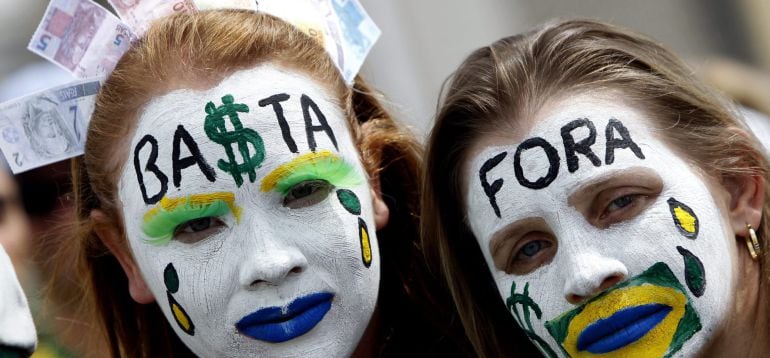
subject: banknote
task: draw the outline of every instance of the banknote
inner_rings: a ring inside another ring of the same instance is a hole
[[[108,0],[121,19],[130,26],[133,31],[140,37],[144,34],[154,20],[171,15],[178,12],[184,12],[197,10],[192,0]]]
[[[358,0],[315,0],[330,2],[341,33],[340,39],[335,40],[342,44],[345,65],[340,67],[344,77],[351,83],[355,76],[359,71],[367,55],[381,34],[380,30],[361,5]],[[328,21],[334,21],[333,18]]]
[[[101,85],[100,77],[89,79],[80,79],[68,84],[16,99],[0,104],[0,147],[10,168],[15,174],[82,154],[86,136],[87,125],[93,111],[96,95]]]
[[[52,0],[28,47],[28,49],[74,74],[77,78],[85,78],[105,75],[112,71],[117,62],[136,38],[130,28],[116,17],[97,4],[89,0]]]
[[[329,36],[329,30],[319,2],[308,0],[260,0],[258,4],[258,11],[267,13],[277,17],[293,25],[315,39],[326,47],[329,44],[334,44],[334,39]],[[335,46],[332,50],[336,50]]]
[[[257,0],[108,0],[121,19],[128,24],[137,36],[142,37],[154,20],[180,12],[195,11],[215,9],[240,9],[257,10]]]
[[[225,9],[238,9],[257,10],[257,0],[194,0],[194,4],[198,10]]]
[[[352,83],[354,79],[370,50],[381,34],[379,29],[357,0],[258,0],[258,10],[276,16],[293,25],[314,38],[324,45],[327,52],[342,73],[347,83]]]

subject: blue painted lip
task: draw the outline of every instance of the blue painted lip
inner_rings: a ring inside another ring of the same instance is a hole
[[[672,311],[672,307],[664,304],[648,304],[626,308],[618,311],[609,317],[600,319],[586,327],[580,334],[577,341],[577,351],[586,351],[596,354],[608,353],[630,344],[640,339],[661,322]]]
[[[305,334],[318,324],[324,317],[331,307],[331,303],[334,295],[328,292],[319,292],[300,297],[292,301],[285,307],[269,307],[258,310],[242,318],[235,326],[239,332],[251,338],[274,343],[284,342]]]

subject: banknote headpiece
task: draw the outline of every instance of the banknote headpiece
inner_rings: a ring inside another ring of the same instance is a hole
[[[85,142],[84,133],[90,119],[100,84],[111,72],[132,43],[141,38],[153,21],[176,13],[218,9],[243,9],[264,12],[284,20],[321,43],[349,86],[352,84],[367,55],[380,35],[380,31],[357,0],[146,0],[140,1],[108,0],[118,17],[91,0],[51,0],[43,18],[29,44],[28,49],[74,75],[77,79],[73,82],[0,104],[0,115],[9,119],[8,124],[0,129],[0,146],[10,168],[15,174],[82,154]],[[71,145],[49,145],[41,150],[39,143],[59,143],[50,138],[44,142],[31,140],[23,119],[32,117],[26,110],[41,107],[37,102],[43,97],[54,99],[53,103],[46,104],[46,108],[53,108],[58,116],[50,115],[54,118],[68,118],[61,127],[62,144],[66,138]]]

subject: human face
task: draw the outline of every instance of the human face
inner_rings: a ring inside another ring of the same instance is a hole
[[[724,322],[734,299],[737,256],[734,238],[726,214],[726,193],[709,185],[706,177],[660,139],[649,115],[606,94],[578,95],[551,104],[515,135],[490,139],[474,151],[466,173],[468,221],[508,310],[545,355],[591,356],[596,353],[611,356],[636,356],[693,355],[701,350]]]
[[[209,90],[178,90],[151,100],[143,110],[119,184],[126,232],[132,253],[145,281],[173,328],[189,348],[201,356],[344,356],[353,353],[374,309],[379,285],[379,254],[374,229],[371,189],[340,105],[330,92],[305,75],[269,64],[232,74]]]
[[[29,277],[28,267],[22,263],[28,261],[29,249],[29,229],[27,219],[19,200],[16,187],[10,174],[5,169],[0,169],[0,357],[20,357],[27,356],[33,352],[36,344],[36,331],[26,298],[19,283],[19,279],[23,280]]]
[[[41,113],[38,122],[38,132],[42,137],[47,138],[55,138],[61,135],[58,130],[58,126],[56,125],[55,120],[52,115],[50,111],[46,111]]]
[[[0,245],[0,356],[7,357],[25,356],[33,352],[36,344],[36,332],[26,298],[19,284],[9,257],[6,253],[2,245]]]
[[[10,173],[5,169],[0,169],[0,247],[2,245],[6,253],[16,265],[14,269],[22,282],[26,282],[29,275],[27,265],[23,264],[27,261],[27,257],[30,253],[30,229],[29,222],[21,203],[16,185]]]

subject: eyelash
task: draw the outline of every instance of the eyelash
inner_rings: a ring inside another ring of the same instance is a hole
[[[289,188],[283,198],[283,205],[288,208],[295,209],[314,205],[324,200],[334,188],[328,181],[321,179],[309,179],[296,184]],[[197,218],[188,220],[176,226],[169,238],[172,237],[176,240],[188,243],[192,243],[200,241],[210,236],[227,225],[219,216],[204,216]],[[195,227],[203,223],[205,227]]]
[[[189,220],[177,226],[174,230],[174,239],[185,243],[194,243],[209,237],[225,227],[226,225],[224,221],[218,217],[208,216]],[[196,230],[193,226],[204,221],[205,219],[207,224],[206,227]]]
[[[599,227],[607,227],[612,224],[627,220],[636,216],[646,207],[645,203],[651,196],[644,194],[640,194],[636,192],[629,192],[629,190],[624,190],[619,193],[611,196],[612,199],[608,201],[599,201],[607,204],[600,204],[600,210],[596,220]]]
[[[630,207],[637,203],[637,199],[638,199],[643,195],[635,194],[631,194],[629,195],[624,195],[616,198],[608,203],[604,211],[599,217],[602,218],[612,214],[613,213]]]
[[[313,179],[309,180],[306,180],[292,186],[286,193],[283,200],[283,206],[292,209],[296,209],[311,206],[321,202],[331,193],[334,188],[328,181],[321,179]]]
[[[542,232],[531,232],[524,235],[519,241],[518,245],[511,250],[511,254],[505,267],[505,272],[511,274],[523,274],[528,273],[549,262],[555,252],[555,241],[549,239],[550,234]],[[534,245],[537,245],[537,250],[531,256],[525,253],[526,248]]]

